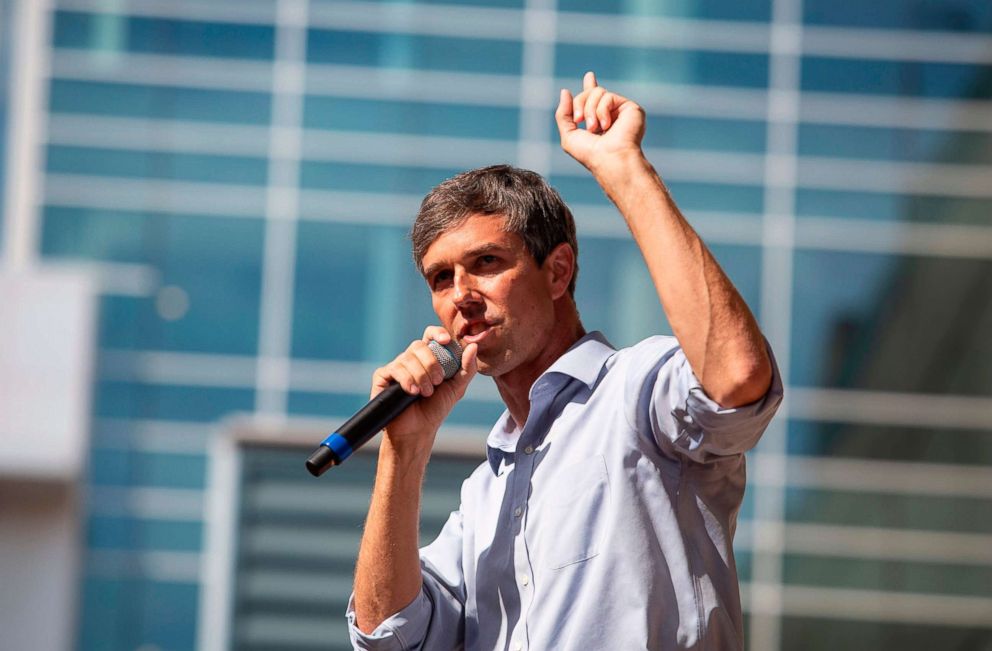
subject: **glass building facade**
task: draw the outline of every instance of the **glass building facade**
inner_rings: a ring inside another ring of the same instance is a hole
[[[749,459],[749,485],[736,540],[749,649],[990,649],[992,645],[992,7],[988,0],[597,0],[328,1],[322,0],[54,0],[36,46],[44,56],[44,114],[38,117],[37,255],[45,262],[88,264],[101,278],[99,350],[89,475],[79,649],[180,651],[196,645],[208,445],[232,412],[337,419],[364,404],[370,373],[434,321],[426,288],[410,261],[407,228],[425,191],[460,170],[504,161],[544,173],[573,207],[580,233],[579,307],[587,329],[601,329],[619,347],[668,329],[642,261],[622,221],[588,173],[559,150],[552,114],[560,87],[576,88],[585,70],[646,107],[648,155],[757,316],[774,349],[787,386],[787,403]],[[482,378],[450,419],[465,435],[484,436],[503,406]],[[458,485],[446,477],[439,490],[454,504]]]

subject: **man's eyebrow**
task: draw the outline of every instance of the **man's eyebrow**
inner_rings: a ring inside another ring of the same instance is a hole
[[[492,252],[501,252],[507,250],[507,247],[501,245],[496,243],[489,242],[470,249],[461,254],[463,258],[472,258]],[[433,274],[449,265],[449,263],[443,261],[432,264],[424,270],[423,275],[425,279],[429,279]]]

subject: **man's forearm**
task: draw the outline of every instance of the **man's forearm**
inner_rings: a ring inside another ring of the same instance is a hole
[[[412,602],[422,588],[422,579],[419,557],[419,516],[422,485],[426,461],[403,461],[391,448],[385,438],[380,451],[376,480],[356,567],[354,605],[358,629],[370,634],[380,623]]]
[[[644,258],[664,310],[693,370],[697,375],[708,395],[723,406],[732,407],[749,403],[763,395],[771,382],[771,368],[763,338],[751,312],[703,242],[682,215],[655,170],[638,150],[611,156],[591,171],[624,217]]]

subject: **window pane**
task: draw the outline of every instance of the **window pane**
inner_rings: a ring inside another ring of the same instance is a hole
[[[580,79],[587,70],[594,69],[600,79],[608,81],[658,82],[676,84],[718,85],[763,88],[767,86],[768,74],[768,56],[763,54],[717,52],[698,50],[654,49],[613,46],[557,44],[555,57],[557,77]]]
[[[988,517],[992,504],[990,499],[954,497],[938,497],[922,494],[928,489],[921,485],[921,494],[906,495],[800,488],[789,488],[786,492],[786,519],[791,522],[804,522],[887,528],[986,534],[992,533],[992,520]]]
[[[518,41],[502,41],[485,39],[430,36],[396,33],[375,33],[347,31],[309,30],[307,46],[307,60],[314,63],[327,63],[372,66],[382,68],[401,68],[506,74],[518,74],[521,70],[522,44]]]
[[[167,319],[156,311],[155,297],[119,297],[104,304],[105,310],[101,315],[101,343],[112,348],[136,346],[147,349],[253,354],[257,351],[258,322],[260,305],[263,222],[251,219],[174,215],[158,213],[134,213],[121,211],[48,207],[43,231],[43,250],[48,257],[81,258],[130,262],[149,265],[160,272],[161,286],[177,286],[185,296],[185,308]]]
[[[562,0],[557,4],[560,11],[577,11],[599,13],[612,13],[628,15],[665,15],[679,17],[727,20],[770,20],[771,11],[769,0],[694,0],[675,2],[652,2],[648,0],[635,1],[625,0]]]
[[[632,239],[581,238],[579,245],[579,272],[576,295],[578,306],[587,330],[602,330],[614,345],[619,347],[632,345],[649,336],[657,334],[672,334],[642,258]],[[756,310],[759,299],[761,264],[760,250],[754,247],[717,245],[710,248],[745,300]]]
[[[192,120],[197,121],[265,124],[269,123],[271,98],[268,94],[240,91],[210,90],[163,86],[151,86],[102,82],[78,81],[53,79],[50,89],[50,108],[52,112]]]
[[[685,181],[672,181],[666,179],[666,184],[682,211],[691,218],[691,211],[705,211],[761,214],[764,200],[764,190],[761,186],[738,185]],[[602,189],[590,176],[552,175],[550,181],[576,214],[581,211],[581,204],[605,206],[612,206]],[[664,178],[664,168],[660,171]]]
[[[897,649],[901,651],[933,651],[940,649],[967,651],[980,651],[992,644],[992,629],[881,622],[868,622],[819,618],[785,617],[783,621],[781,643],[781,649],[802,649],[806,651],[835,651],[840,648],[849,651],[879,651],[883,649]]]
[[[872,390],[973,395],[992,395],[992,312],[992,260],[980,260],[799,250],[795,256],[793,309],[792,380],[795,384]]]
[[[300,184],[302,188],[317,189],[362,191],[382,193],[407,193],[419,195],[425,194],[438,183],[457,174],[462,170],[449,169],[441,170],[422,167],[418,167],[318,161],[302,161],[300,173]]]
[[[861,28],[888,28],[987,33],[992,32],[992,5],[986,2],[971,0],[943,0],[939,2],[920,0],[875,0],[869,3],[858,0],[803,0],[804,21],[810,24],[846,26]]]
[[[835,558],[787,553],[784,557],[784,583],[840,588],[970,596],[987,596],[992,582],[992,568],[970,565],[946,564],[869,559]]]
[[[681,149],[720,150],[738,152],[764,153],[766,143],[766,128],[764,122],[744,120],[732,120],[659,115],[655,116],[649,115],[647,119],[650,127],[646,132],[643,143],[644,147],[659,147]]]
[[[252,185],[262,185],[266,184],[268,163],[265,159],[234,156],[165,152],[143,151],[50,145],[47,152],[46,167],[48,172],[131,178],[153,178]]]
[[[968,430],[944,428],[871,425],[848,423],[836,423],[790,420],[788,430],[788,451],[799,455],[891,461],[926,462],[947,464],[992,465],[992,432],[985,430]]]
[[[804,124],[799,130],[799,153],[803,155],[918,162],[973,164],[992,164],[992,134],[984,132],[969,132],[805,124]]]
[[[213,422],[237,412],[253,411],[254,407],[254,391],[249,389],[155,385],[132,382],[102,380],[95,384],[94,417],[140,420],[170,420],[192,422]]]
[[[842,59],[819,57],[804,57],[802,64],[802,90],[844,93],[855,93],[942,98],[987,99],[992,98],[992,85],[983,82],[992,72],[992,66],[911,61],[893,61]]]
[[[87,576],[83,586],[80,643],[81,651],[105,651],[109,648],[124,649],[155,648],[164,651],[177,651],[196,648],[196,623],[198,614],[199,588],[197,584],[172,581],[158,581],[143,577],[129,578],[127,570],[122,570],[123,577]]]
[[[474,138],[516,139],[518,129],[518,109],[463,105],[321,97],[311,97],[306,98],[304,124],[307,128],[330,129],[346,129],[350,131],[370,131],[378,133],[403,133]]]
[[[992,224],[992,199],[910,195],[904,194],[827,190],[799,188],[796,195],[797,211],[799,215],[888,220],[902,220],[918,222],[940,222],[970,224]]]
[[[274,28],[270,26],[208,22],[195,22],[171,19],[138,17],[104,13],[96,14],[61,11],[55,13],[53,29],[53,45],[60,47],[106,51],[126,51],[140,53],[169,54],[257,59],[272,59],[274,51]]]

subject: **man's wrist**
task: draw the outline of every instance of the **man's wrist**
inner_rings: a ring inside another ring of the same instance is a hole
[[[654,169],[640,148],[633,147],[627,150],[613,152],[592,163],[589,168],[594,177],[604,188],[618,186],[626,183],[639,174],[647,173],[654,174]]]
[[[396,478],[409,479],[421,478],[425,473],[432,449],[432,445],[434,437],[430,435],[428,444],[410,443],[400,446],[395,445],[388,436],[383,436],[379,451],[379,474],[393,474]]]

